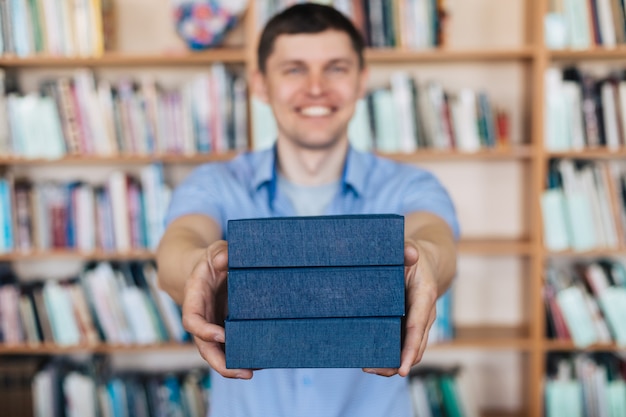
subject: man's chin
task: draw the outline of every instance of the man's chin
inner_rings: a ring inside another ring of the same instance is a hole
[[[343,140],[342,137],[332,137],[329,139],[328,137],[322,138],[295,138],[293,141],[299,146],[305,149],[312,150],[326,150],[334,148],[341,144]]]

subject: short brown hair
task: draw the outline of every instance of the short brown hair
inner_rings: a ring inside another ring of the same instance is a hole
[[[350,19],[334,8],[329,6],[313,3],[302,3],[290,7],[272,17],[264,27],[259,43],[257,53],[257,64],[260,71],[265,74],[267,58],[272,54],[275,41],[282,34],[313,34],[322,32],[330,29],[344,32],[350,37],[353,49],[357,53],[360,67],[364,68],[364,53],[365,43],[361,34]]]

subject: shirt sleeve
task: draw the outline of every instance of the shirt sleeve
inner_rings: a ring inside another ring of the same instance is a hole
[[[172,221],[184,215],[193,214],[200,214],[208,216],[215,220],[219,225],[223,225],[224,216],[220,199],[218,196],[222,194],[220,190],[223,176],[219,174],[222,169],[219,164],[207,164],[194,169],[190,175],[186,177],[184,181],[176,187],[172,195],[165,218],[165,226],[169,225]]]
[[[457,240],[460,234],[460,229],[454,205],[447,191],[434,175],[426,171],[416,171],[411,175],[409,175],[401,205],[402,212],[406,214],[414,212],[425,211],[430,212],[444,219],[451,228]]]

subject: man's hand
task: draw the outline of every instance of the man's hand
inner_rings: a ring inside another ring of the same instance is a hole
[[[201,355],[213,369],[225,377],[245,379],[250,379],[253,375],[252,370],[246,369],[226,369],[224,352],[225,334],[223,324],[226,312],[226,292],[228,265],[228,250],[227,241],[219,240],[210,245],[206,250],[205,255],[196,265],[185,285],[184,298],[182,306],[183,324],[186,330],[191,333]]]
[[[438,294],[438,287],[432,264],[426,250],[422,250],[419,244],[413,241],[406,241],[404,251],[405,273],[405,281],[407,310],[404,340],[401,356],[401,368],[368,368],[363,370],[366,372],[386,376],[392,376],[396,374],[407,376],[412,366],[416,364],[421,360],[427,344],[429,330],[436,317],[436,302]]]

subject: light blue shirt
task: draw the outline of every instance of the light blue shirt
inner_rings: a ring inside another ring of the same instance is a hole
[[[251,380],[226,379],[213,371],[210,412],[211,417],[410,417],[412,413],[406,378],[396,376],[388,378],[367,374],[360,369],[268,369],[255,372]],[[278,186],[274,149],[264,151],[245,153],[228,162],[205,164],[195,169],[174,192],[166,219],[167,223],[184,214],[202,214],[212,217],[222,228],[226,240],[228,219],[286,216],[295,216],[295,211],[287,195]],[[446,191],[435,177],[428,172],[407,164],[401,164],[350,148],[338,191],[326,209],[327,215],[384,213],[407,214],[418,211],[428,211],[442,217],[450,226],[458,238],[459,229],[453,204]]]

